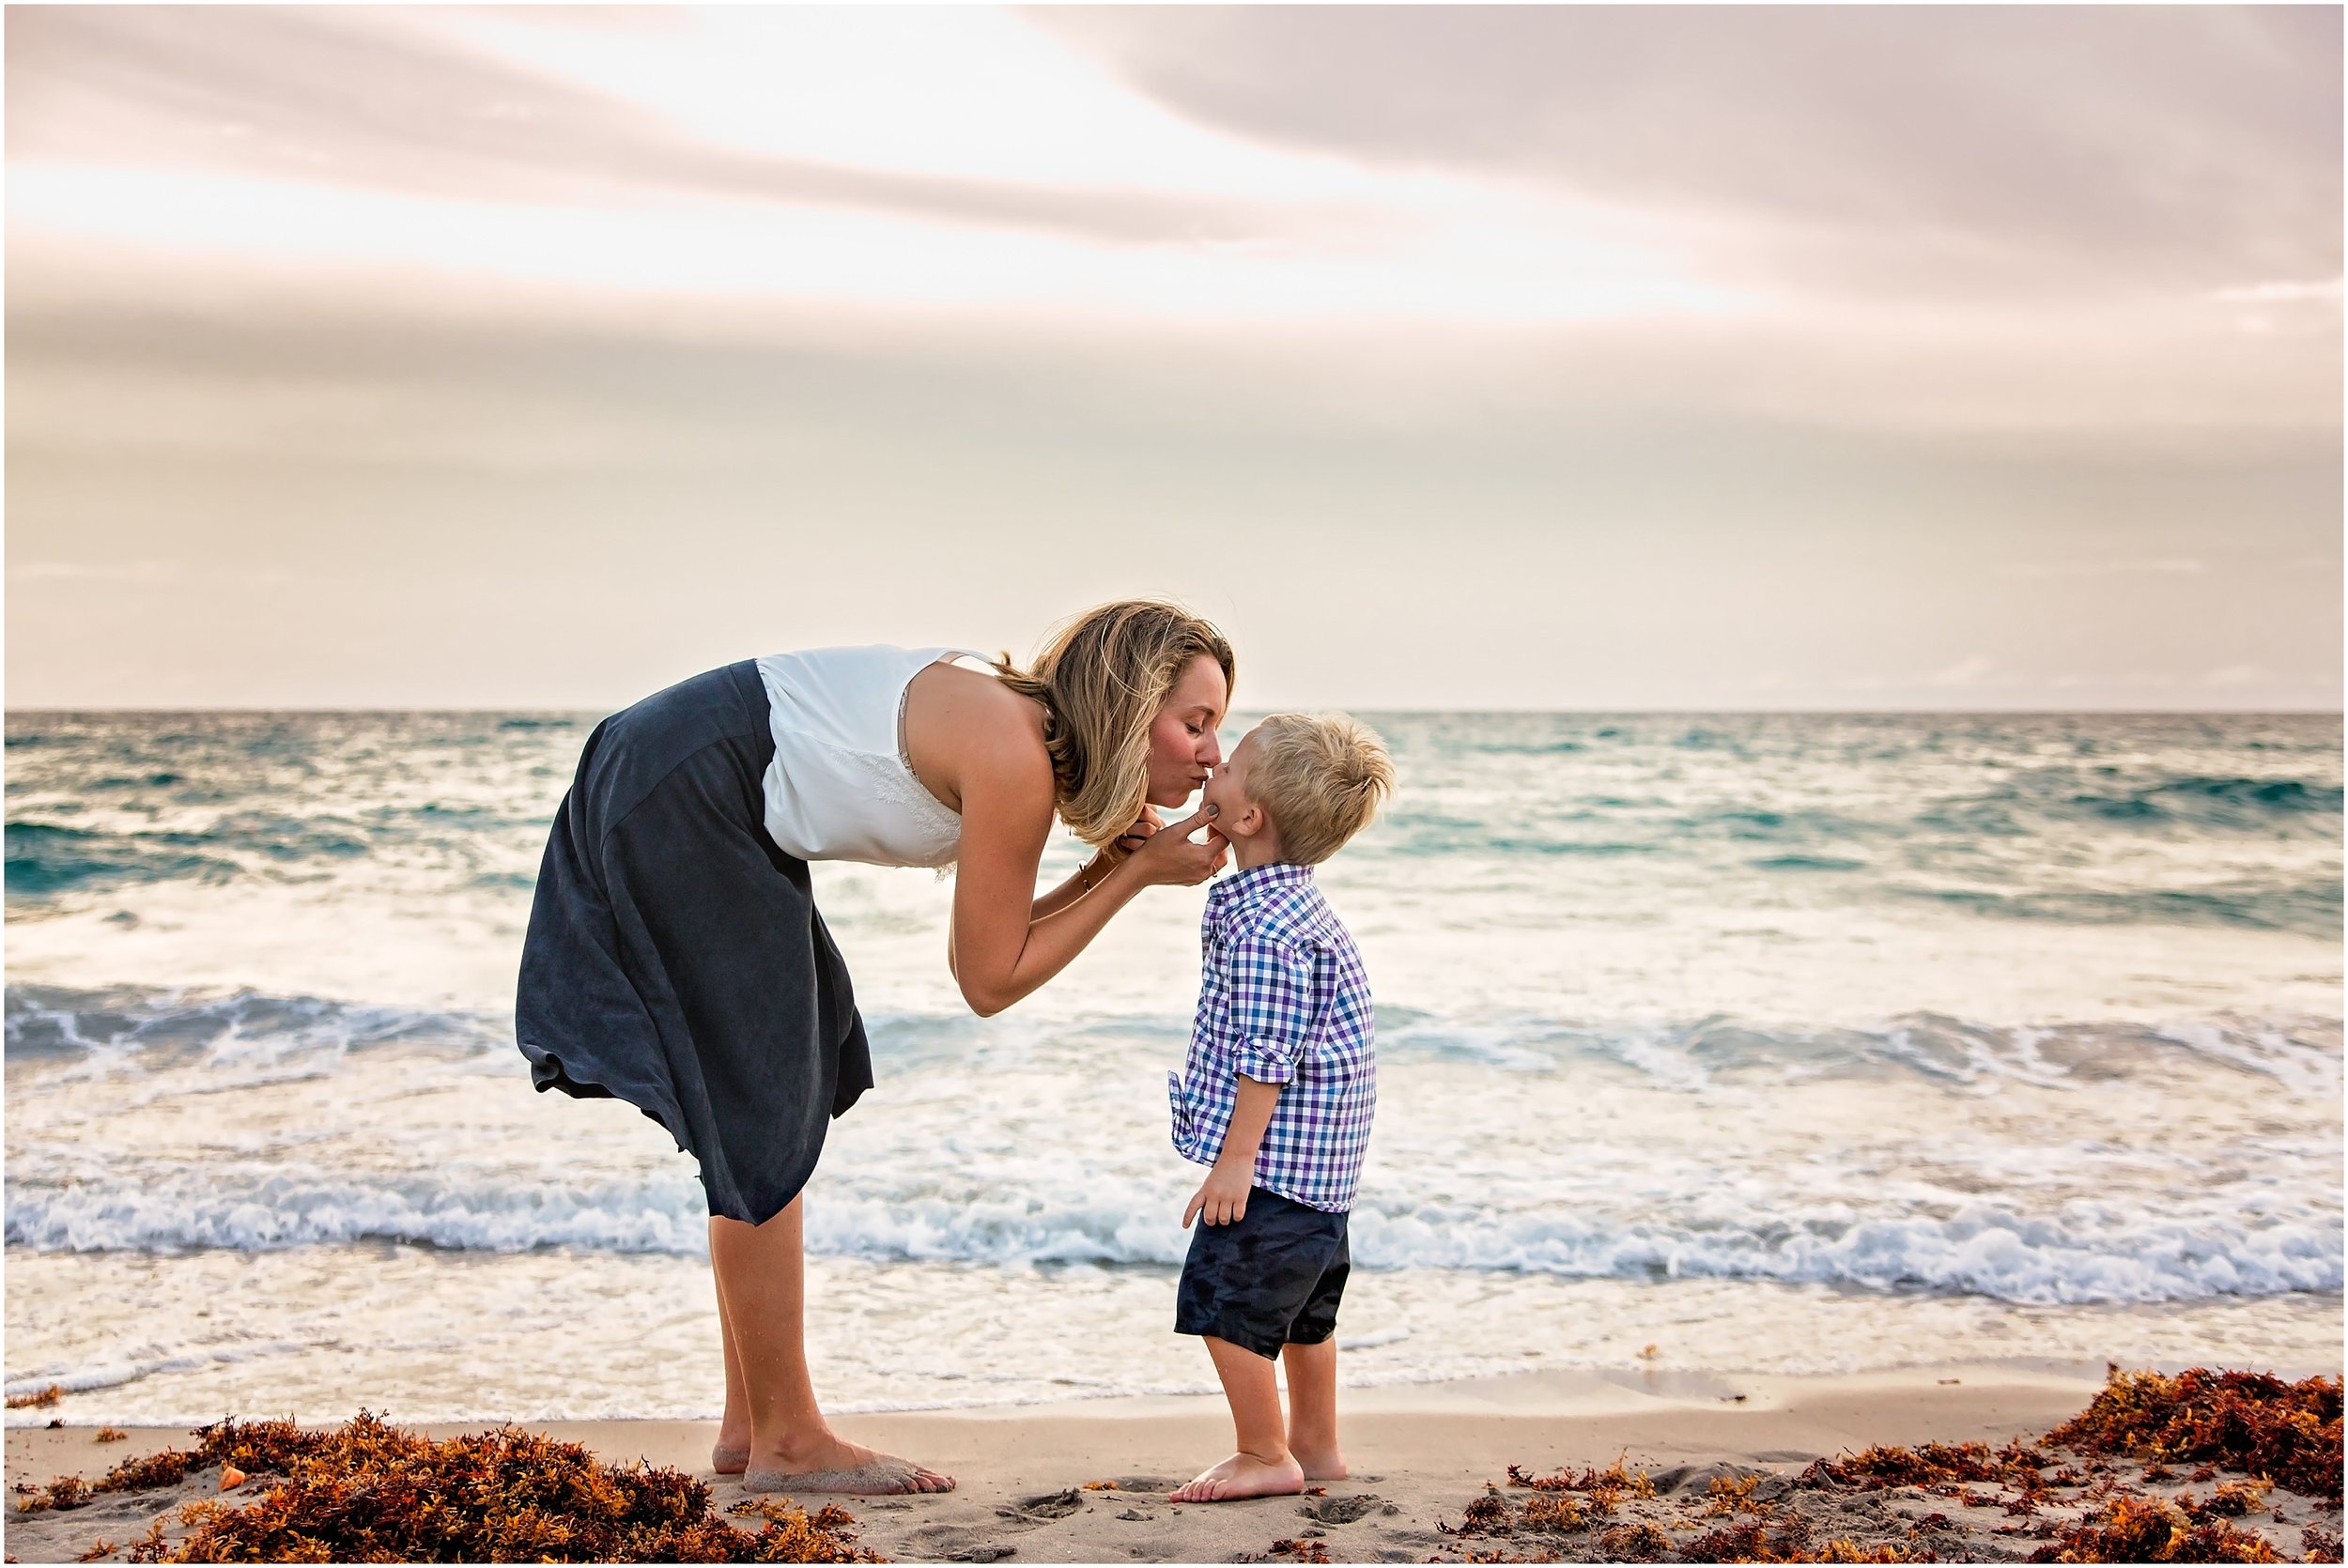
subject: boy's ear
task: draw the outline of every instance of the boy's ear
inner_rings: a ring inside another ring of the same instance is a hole
[[[1268,820],[1260,807],[1250,801],[1229,819],[1218,819],[1215,823],[1216,830],[1228,837],[1253,837],[1263,829]]]

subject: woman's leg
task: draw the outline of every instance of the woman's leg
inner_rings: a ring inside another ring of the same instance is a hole
[[[723,1296],[719,1291],[718,1303],[722,1346],[725,1392],[724,1413],[712,1455],[712,1470],[720,1475],[740,1474],[746,1468],[749,1452],[751,1428],[748,1394],[734,1332],[725,1309]],[[717,1221],[712,1221],[712,1253],[716,1252],[715,1228]]]
[[[803,1194],[762,1226],[712,1216],[709,1241],[724,1329],[731,1338],[750,1433],[744,1483],[754,1489],[837,1490],[872,1494],[948,1491],[951,1479],[841,1438],[831,1431],[817,1404],[804,1351]],[[729,1376],[729,1410],[734,1403],[733,1376]]]

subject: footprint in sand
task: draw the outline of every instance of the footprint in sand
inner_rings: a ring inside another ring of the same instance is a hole
[[[1039,1524],[1066,1517],[1078,1512],[1086,1506],[1083,1496],[1076,1488],[1025,1499],[1015,1507],[996,1509],[998,1516]]]
[[[1352,1524],[1382,1506],[1384,1500],[1373,1492],[1336,1498],[1327,1498],[1304,1504],[1298,1511],[1300,1514],[1325,1524]]]
[[[1016,1547],[996,1538],[998,1531],[992,1527],[938,1525],[915,1529],[904,1537],[896,1555],[903,1560],[923,1561],[992,1562],[1016,1555]]]

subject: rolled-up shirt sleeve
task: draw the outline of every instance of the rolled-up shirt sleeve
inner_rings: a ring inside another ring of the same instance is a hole
[[[1239,1073],[1262,1083],[1285,1084],[1292,1081],[1312,1023],[1315,1005],[1313,955],[1310,949],[1251,935],[1241,938],[1228,954],[1228,1038]]]

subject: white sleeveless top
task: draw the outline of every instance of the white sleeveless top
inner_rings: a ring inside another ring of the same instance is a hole
[[[957,859],[962,818],[935,796],[915,774],[904,752],[902,725],[905,694],[913,677],[933,663],[976,653],[951,648],[905,649],[868,646],[818,649],[762,657],[755,661],[767,696],[776,750],[763,779],[765,828],[780,850],[805,860],[834,859],[887,866],[945,867]]]

